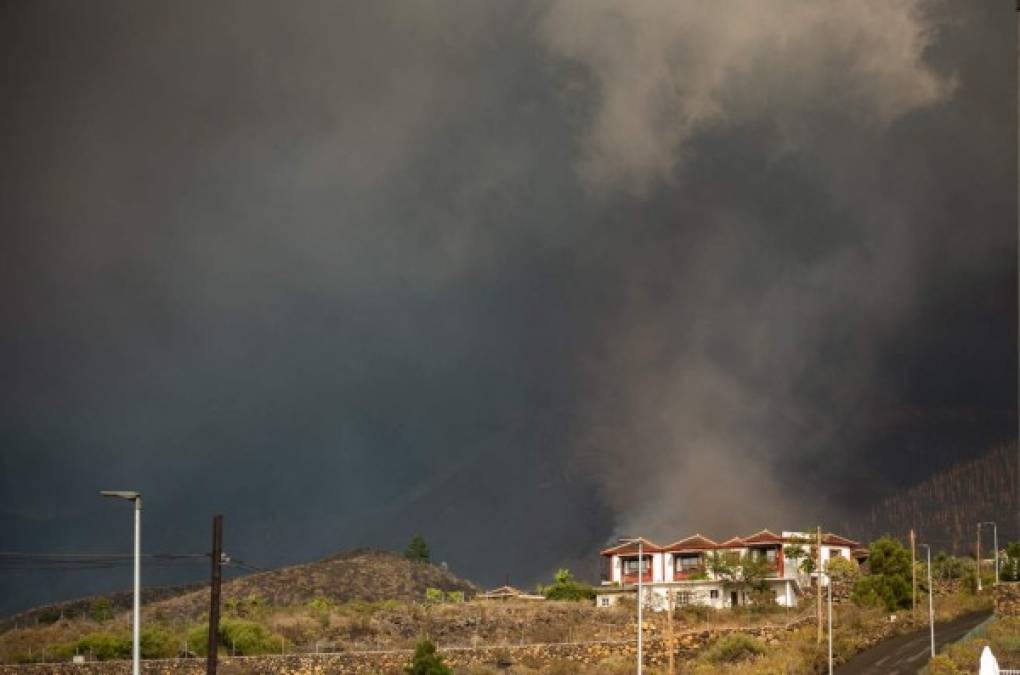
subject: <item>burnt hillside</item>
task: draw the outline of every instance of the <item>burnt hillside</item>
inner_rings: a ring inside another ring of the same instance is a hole
[[[932,542],[934,551],[942,550],[956,554],[973,554],[975,542],[975,526],[980,521],[994,521],[998,523],[1000,545],[1020,538],[1018,515],[1020,508],[1018,456],[1016,443],[995,446],[979,458],[959,463],[900,493],[885,499],[873,507],[859,527],[854,528],[866,541],[887,533],[906,539],[911,526],[917,531],[919,540]],[[987,531],[981,540],[986,549],[991,547],[991,531]]]

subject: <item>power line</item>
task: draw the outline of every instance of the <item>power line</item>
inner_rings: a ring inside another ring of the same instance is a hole
[[[113,569],[131,564],[133,559],[132,554],[106,553],[46,553],[24,552],[0,552],[0,572],[9,571],[73,571]],[[210,559],[210,553],[148,553],[141,556],[147,563],[147,567],[176,567]],[[266,570],[245,561],[224,556],[224,566],[248,572],[261,572]]]
[[[70,571],[111,569],[131,564],[133,557],[129,554],[91,553],[41,553],[19,552],[0,552],[0,571],[26,571],[49,570]],[[142,555],[150,567],[171,567],[207,559],[210,554],[200,553],[152,553]]]

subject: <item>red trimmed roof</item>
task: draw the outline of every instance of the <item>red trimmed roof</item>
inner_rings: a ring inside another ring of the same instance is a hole
[[[684,538],[665,546],[661,546],[645,538],[641,538],[644,552],[649,553],[690,550],[695,551],[744,547],[749,545],[795,543],[800,543],[807,546],[815,545],[817,535],[806,533],[804,538],[785,538],[767,529],[764,529],[746,537],[734,537],[719,543],[699,533]],[[858,549],[861,543],[832,533],[825,533],[822,537],[823,545],[848,547],[852,549]],[[629,555],[637,553],[637,545],[633,543],[623,543],[600,551],[603,556],[618,555]]]
[[[718,544],[716,548],[735,548],[744,546],[744,540],[739,537],[733,537]]]
[[[663,551],[694,550],[702,550],[713,549],[718,547],[718,543],[698,533],[663,547]]]
[[[758,544],[781,543],[784,541],[782,537],[766,529],[765,529],[743,538],[744,544]]]
[[[626,542],[600,551],[600,555],[605,555],[638,554],[638,547],[637,543]],[[642,553],[650,553],[659,552],[663,551],[662,547],[642,537],[641,536],[642,548]]]
[[[833,533],[825,533],[822,538],[822,543],[826,545],[835,546],[843,546],[853,548],[860,547],[860,542],[859,542],[842,537]]]

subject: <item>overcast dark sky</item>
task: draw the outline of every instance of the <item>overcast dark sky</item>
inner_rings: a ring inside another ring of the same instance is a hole
[[[140,489],[146,497],[144,548],[152,553],[206,551],[211,513],[225,513],[227,550],[262,567],[300,561],[356,546],[400,547],[419,530],[455,571],[484,583],[530,583],[564,562],[591,575],[601,543],[624,531],[670,540],[696,530],[719,536],[845,520],[877,498],[1016,433],[1015,11],[1012,2],[747,0],[741,2],[564,0],[543,2],[67,2],[0,4],[0,382],[0,549],[11,551],[129,551],[130,509],[98,498],[99,488]],[[105,574],[5,573],[0,577],[0,611],[129,584],[125,570]],[[151,583],[202,578],[205,566],[183,571],[146,571]]]

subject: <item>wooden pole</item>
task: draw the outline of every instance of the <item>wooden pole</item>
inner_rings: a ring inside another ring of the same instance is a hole
[[[674,675],[675,671],[675,650],[673,620],[673,614],[675,608],[673,590],[669,589],[667,592],[667,600],[668,604],[667,611],[667,634],[668,656],[668,675]]]
[[[916,538],[914,529],[911,527],[910,534],[911,558],[912,588],[912,617],[916,618],[916,595],[917,591],[916,574]]]
[[[816,532],[816,537],[817,557],[815,570],[816,578],[816,604],[817,626],[817,643],[821,644],[823,637],[822,614],[822,596],[821,589],[822,567],[822,540],[821,527],[817,525]]]
[[[223,516],[218,514],[213,517],[213,529],[210,602],[207,668],[207,675],[216,675],[218,655],[218,635],[220,604],[223,524]]]

